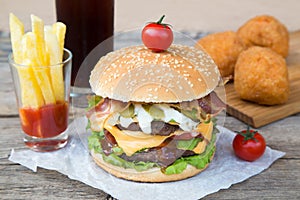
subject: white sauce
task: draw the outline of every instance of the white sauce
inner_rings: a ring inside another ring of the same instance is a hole
[[[190,131],[195,130],[198,124],[199,123],[195,122],[178,111],[172,108],[165,104],[157,104],[158,108],[159,108],[164,112],[164,116],[161,120],[167,123],[172,120],[174,120],[178,123],[180,128],[185,131]],[[154,119],[142,106],[141,104],[135,104],[134,109],[134,111],[140,127],[143,132],[147,134],[151,134],[151,123]],[[108,120],[107,122],[111,125],[113,126],[119,123],[124,127],[127,128],[131,123],[136,122],[133,120],[135,119],[122,117],[119,113],[114,113]]]
[[[141,129],[144,133],[151,134],[151,123],[153,120],[152,116],[145,110],[144,109],[140,104],[135,104],[135,113],[137,116],[137,120],[138,118],[139,125]]]
[[[130,117],[131,118],[127,118],[120,116],[119,120],[122,127],[128,128],[129,125],[135,121]]]
[[[163,110],[165,116],[163,119],[164,122],[168,122],[172,120],[174,120],[179,123],[179,126],[182,130],[187,131],[191,131],[195,129],[197,129],[196,128],[198,124],[199,123],[195,122],[178,111],[174,109],[169,107],[168,105],[162,104],[158,104],[158,107]]]
[[[118,122],[120,114],[118,113],[113,113],[107,121],[107,123],[111,125],[112,126],[116,125]]]

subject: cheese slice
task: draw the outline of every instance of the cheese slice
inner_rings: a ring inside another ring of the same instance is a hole
[[[138,131],[122,131],[106,122],[104,124],[104,128],[111,133],[114,137],[119,146],[123,149],[124,153],[128,156],[130,156],[135,153],[135,152],[144,148],[149,148],[159,146],[163,141],[172,136],[178,134],[183,131],[177,131],[173,133],[168,136],[151,135]],[[211,140],[213,126],[212,122],[208,123],[208,124],[202,123],[197,127],[197,130],[201,132],[206,139],[208,139],[201,142],[197,145],[193,151],[198,154],[202,153],[204,151],[207,144],[207,140]]]
[[[197,131],[201,132],[203,136],[205,139],[203,141],[198,143],[198,144],[193,150],[195,153],[200,154],[204,152],[207,145],[207,142],[211,140],[212,136],[213,126],[213,122],[211,121],[208,123],[202,123],[197,127]]]
[[[135,152],[144,148],[149,148],[159,146],[163,141],[169,137],[170,137],[175,134],[174,133],[168,136],[161,136],[157,135],[155,136],[146,134],[142,132],[136,132],[133,134],[129,132],[131,131],[125,131],[125,132],[118,129],[117,127],[109,125],[108,123],[104,123],[104,128],[111,133],[114,137],[119,146],[123,149],[124,153],[128,156],[130,156],[135,153]],[[127,132],[127,134],[124,133]]]
[[[123,149],[124,153],[128,156],[130,156],[136,152],[144,148],[149,148],[159,146],[163,141],[172,136],[176,134],[179,134],[183,131],[176,131],[173,133],[167,136],[161,136],[157,135],[145,134],[144,132],[138,131],[120,130],[109,122],[109,118],[112,116],[110,114],[103,122],[103,127],[113,135],[118,145]]]

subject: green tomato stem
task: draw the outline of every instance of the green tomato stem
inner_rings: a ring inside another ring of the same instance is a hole
[[[165,15],[164,15],[155,23],[160,24],[162,24],[163,18],[164,20]]]
[[[258,140],[253,136],[258,132],[256,131],[252,131],[251,132],[250,127],[248,124],[247,129],[245,133],[241,132],[236,132],[239,134],[243,136],[244,137],[244,141],[251,140],[255,140],[253,141],[258,142]]]

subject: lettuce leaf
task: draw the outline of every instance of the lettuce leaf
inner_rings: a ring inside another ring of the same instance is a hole
[[[102,153],[102,149],[100,141],[100,138],[101,140],[104,136],[104,132],[102,131],[98,132],[94,131],[92,131],[92,133],[88,138],[88,147],[91,151],[91,148],[92,150],[93,148],[96,153]]]
[[[203,169],[210,161],[211,156],[212,156],[215,151],[215,147],[213,146],[207,154],[201,155],[203,154],[192,156],[186,157],[185,160],[187,163],[197,168],[198,169]]]
[[[179,149],[188,150],[192,150],[197,146],[199,142],[203,140],[202,138],[194,138],[190,140],[178,140],[177,143],[177,148]]]
[[[93,95],[91,96],[89,96],[88,99],[88,107],[85,109],[88,110],[96,106],[103,98],[101,96]]]
[[[186,168],[188,163],[184,161],[184,158],[181,158],[177,159],[174,163],[163,170],[163,174],[164,173],[168,175],[175,174],[179,174],[183,172]]]
[[[88,147],[90,150],[93,149],[95,153],[98,153],[102,155],[104,161],[105,161],[113,165],[118,166],[125,168],[132,168],[138,171],[144,171],[154,167],[159,167],[159,165],[155,163],[149,162],[141,162],[143,161],[135,162],[130,162],[123,159],[118,156],[119,155],[123,154],[123,150],[119,147],[113,147],[113,153],[108,156],[107,156],[103,153],[100,141],[104,136],[104,132],[103,131],[97,132],[92,130],[92,134],[88,137]]]
[[[125,168],[125,169],[130,168],[132,168],[136,170],[137,171],[144,171],[150,169],[154,167],[158,167],[158,164],[150,162],[141,162],[143,161],[135,162],[130,162],[123,159],[113,153],[107,156],[103,154],[102,153],[103,160],[113,165]]]
[[[197,155],[190,156],[181,158],[176,160],[173,164],[167,167],[164,171],[165,174],[169,175],[174,174],[178,174],[185,170],[188,164],[189,164],[197,168],[198,169],[203,169],[211,160],[211,158],[215,151],[215,145],[216,135],[214,134],[211,141],[207,147],[204,153]]]
[[[181,110],[181,113],[188,117],[194,121],[200,121],[198,111],[196,108],[192,108],[192,110]]]

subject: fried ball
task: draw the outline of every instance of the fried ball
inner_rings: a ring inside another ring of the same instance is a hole
[[[208,35],[202,38],[197,42],[196,47],[200,45],[212,58],[218,67],[221,75],[223,77],[233,77],[234,67],[239,54],[245,49],[245,47],[241,40],[238,38],[236,33],[232,31],[225,31],[227,32],[222,32],[211,34]]]
[[[269,48],[263,47],[254,46],[242,52],[238,58],[235,68],[234,79],[234,87],[236,91],[240,96],[243,99],[258,103],[258,104],[271,105],[280,104],[284,103],[288,100],[289,92],[289,86],[288,71],[286,63],[284,58],[280,55]]]
[[[257,46],[268,47],[270,48],[284,57],[287,57],[289,49],[289,36],[288,31],[284,24],[280,22],[275,18],[271,16],[265,15],[261,15],[263,16],[258,16],[253,18],[249,20],[242,26],[238,29],[237,34],[243,41],[247,47],[253,46]]]

